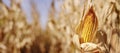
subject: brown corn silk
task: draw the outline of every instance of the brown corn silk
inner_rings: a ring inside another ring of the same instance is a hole
[[[80,43],[91,42],[92,42],[95,36],[95,33],[97,29],[98,23],[98,22],[97,18],[93,9],[93,7],[91,7],[85,16],[83,21],[79,22],[81,23],[77,25],[79,26],[76,27],[76,31],[80,36]]]

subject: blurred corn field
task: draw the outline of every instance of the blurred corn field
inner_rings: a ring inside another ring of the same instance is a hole
[[[41,18],[37,10],[36,9],[36,5],[32,2],[31,1],[32,11],[32,15],[33,21],[30,23],[28,23],[26,19],[27,19],[25,12],[22,10],[21,5],[21,1],[23,0],[10,0],[11,2],[10,7],[6,6],[5,3],[4,4],[2,0],[0,0],[0,53],[120,53],[120,0],[52,0],[51,6],[49,10],[48,20],[44,30],[42,27],[42,25],[39,20]],[[60,9],[59,13],[55,7],[55,1],[59,2],[62,1],[62,2],[59,7],[60,7]]]

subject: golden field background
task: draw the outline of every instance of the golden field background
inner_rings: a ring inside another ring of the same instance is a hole
[[[52,1],[48,17],[49,17],[48,20],[47,25],[45,30],[42,29],[40,23],[39,18],[40,16],[36,10],[34,3],[31,3],[33,8],[32,9],[33,22],[29,24],[26,20],[26,16],[20,6],[22,0],[19,0],[19,2],[16,2],[16,0],[11,0],[11,4],[9,9],[1,0],[0,1],[0,53],[83,53],[87,53],[83,50],[82,52],[80,51],[82,50],[77,48],[80,47],[79,38],[80,35],[77,34],[75,30],[76,26],[84,20],[83,18],[90,8],[90,3],[92,4],[93,8],[98,20],[98,27],[96,32],[96,36],[93,43],[99,47],[101,49],[99,53],[120,53],[120,14],[120,1],[118,0],[91,0],[85,0],[81,5],[81,0],[67,0],[63,1],[63,2],[60,7],[62,7],[61,8],[60,12],[57,12],[54,5],[54,0]],[[88,53],[92,53],[93,49],[92,51],[88,51]],[[57,13],[57,17],[56,15]],[[92,45],[91,47],[93,47]],[[59,0],[58,1],[59,3]]]

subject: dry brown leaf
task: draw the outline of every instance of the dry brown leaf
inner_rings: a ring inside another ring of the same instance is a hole
[[[101,53],[102,52],[101,48],[97,45],[93,43],[82,43],[80,47],[83,49],[84,53],[88,53],[86,52],[93,53]]]

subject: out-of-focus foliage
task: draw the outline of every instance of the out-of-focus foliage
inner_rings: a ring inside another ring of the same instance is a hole
[[[18,4],[15,0],[11,0],[11,4],[10,8],[5,5],[1,0],[0,5],[0,37],[1,43],[0,41],[0,46],[1,50],[0,48],[0,53],[18,53],[22,52],[21,49],[21,48],[25,48],[24,47],[28,49],[32,44],[35,39],[35,37],[39,34],[41,34],[37,32],[39,31],[40,33],[40,28],[38,27],[34,24],[28,24],[26,21],[26,17],[24,13],[21,8],[20,3],[19,1]]]

